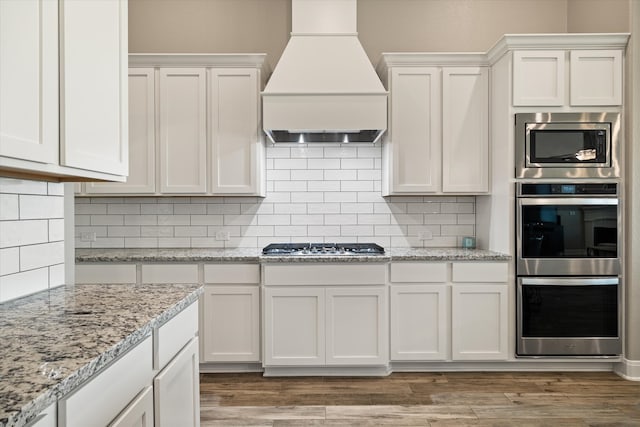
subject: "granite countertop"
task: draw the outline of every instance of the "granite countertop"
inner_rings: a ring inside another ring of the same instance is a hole
[[[303,255],[299,256],[273,255],[261,255],[261,249],[255,248],[240,248],[236,249],[76,249],[76,262],[82,263],[99,262],[252,262],[275,263],[322,262],[334,263],[409,261],[503,261],[510,260],[512,256],[502,253],[479,249],[445,248],[387,248],[385,255]]]
[[[73,390],[129,349],[151,335],[153,328],[163,324],[197,299],[203,289],[197,285],[104,285],[64,286],[0,304],[0,334],[2,341],[0,348],[0,427],[23,425],[56,400]]]

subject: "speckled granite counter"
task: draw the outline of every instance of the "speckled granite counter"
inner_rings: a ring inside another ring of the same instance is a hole
[[[66,287],[61,287],[9,302],[0,304],[0,334],[2,341],[0,348],[0,426],[21,426],[59,398],[83,383],[112,361],[151,334],[154,327],[163,324],[197,299],[202,290],[198,285],[78,285]]]
[[[262,255],[260,249],[254,248],[237,249],[76,249],[76,261],[89,263],[102,262],[254,262],[277,263],[320,262],[374,262],[407,261],[498,261],[510,260],[511,256],[501,253],[486,250],[453,248],[387,248],[385,255],[306,255],[298,256]]]

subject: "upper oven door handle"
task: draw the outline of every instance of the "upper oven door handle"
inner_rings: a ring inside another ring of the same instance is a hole
[[[567,286],[591,286],[614,285],[618,285],[620,280],[616,277],[599,278],[585,277],[578,278],[574,277],[570,278],[562,277],[553,277],[540,278],[522,277],[520,280],[522,285]]]
[[[618,205],[618,198],[526,198],[520,197],[518,199],[518,203],[523,206],[536,205]]]

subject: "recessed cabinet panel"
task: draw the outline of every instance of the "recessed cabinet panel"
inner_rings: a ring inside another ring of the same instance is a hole
[[[128,137],[127,88],[127,4],[126,0],[102,1],[84,1],[60,0],[60,19],[63,29],[60,33],[61,64],[60,69],[60,111],[61,165],[120,175],[128,175]]]
[[[216,194],[253,194],[258,195],[261,191],[258,184],[262,181],[258,175],[261,171],[257,167],[258,157],[263,154],[263,146],[258,128],[259,104],[258,73],[257,69],[212,69],[210,73],[210,92],[211,154],[212,174],[211,193]]]
[[[159,116],[160,140],[160,174],[161,178],[160,191],[164,193],[205,193],[207,172],[206,127],[206,81],[204,68],[161,68],[160,73],[160,112]]]
[[[484,67],[443,68],[442,158],[443,166],[442,191],[451,193],[460,192],[488,192],[488,164],[489,142],[488,115],[489,104],[488,97],[488,68]]]
[[[562,106],[565,102],[565,51],[538,51],[514,51],[513,56],[513,106]]]
[[[390,323],[391,331],[391,360],[417,361],[426,360],[446,360],[447,356],[448,334],[448,322],[449,314],[447,300],[447,285],[392,285],[390,290],[391,310],[391,319]]]
[[[155,151],[155,81],[153,68],[131,68],[129,72],[129,158],[130,165],[128,176],[125,183],[114,183],[108,182],[102,183],[92,182],[86,184],[86,193],[128,193],[151,194],[155,192],[155,162],[156,158]]]
[[[264,333],[264,366],[307,366],[311,365],[320,366],[325,364],[325,291],[321,288],[265,288],[264,293],[265,320]]]
[[[387,324],[386,295],[386,288],[380,287],[347,288],[334,287],[326,289],[327,318],[326,335],[326,365],[365,365],[386,364],[388,360]]]
[[[440,188],[442,162],[440,137],[441,133],[440,105],[441,93],[441,70],[433,67],[407,67],[405,68],[393,68],[391,75],[391,128],[389,140],[389,147],[392,165],[391,187],[392,193],[419,193],[438,192]]]
[[[1,0],[0,6],[0,94],[0,155],[19,159],[58,164],[58,5],[56,1],[40,0]]]
[[[607,106],[622,105],[622,50],[575,50],[570,52],[570,93],[571,105],[576,106],[598,105]]]

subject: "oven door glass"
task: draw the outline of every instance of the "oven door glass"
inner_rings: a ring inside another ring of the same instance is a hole
[[[529,163],[542,166],[553,164],[563,166],[567,164],[594,164],[603,165],[608,164],[608,149],[609,145],[607,141],[608,129],[604,126],[597,126],[591,129],[566,129],[558,128],[552,125],[547,125],[540,128],[533,128],[528,130],[528,151]]]
[[[606,199],[589,202],[579,199],[547,199],[543,201],[538,201],[534,199],[528,199],[520,201],[520,228],[521,243],[520,249],[522,258],[618,258],[618,212],[617,199]]]
[[[569,279],[561,278],[522,278],[518,294],[521,326],[521,336],[529,338],[580,338],[603,337],[619,337],[619,330],[618,303],[619,299],[617,278],[596,279],[592,278],[573,278]]]

